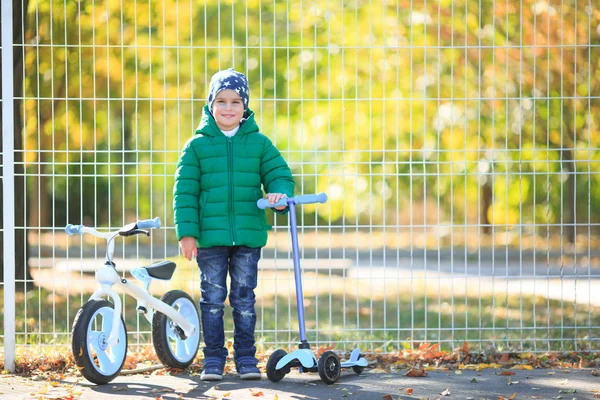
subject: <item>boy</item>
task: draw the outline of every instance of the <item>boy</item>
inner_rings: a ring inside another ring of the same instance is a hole
[[[255,202],[262,197],[261,183],[271,204],[293,194],[295,184],[287,164],[268,138],[260,133],[252,111],[248,108],[249,92],[247,78],[242,74],[231,69],[216,73],[211,79],[207,105],[203,109],[202,120],[194,135],[185,145],[178,162],[174,188],[174,212],[176,232],[183,255],[189,260],[195,256],[201,273],[201,299],[200,303],[202,326],[205,344],[202,380],[221,380],[228,351],[225,347],[223,317],[225,299],[227,295],[226,279],[228,271],[231,279],[229,300],[233,309],[234,329],[234,356],[237,372],[242,379],[261,379],[257,364],[254,334],[256,319],[254,290],[257,284],[257,267],[262,247],[266,244],[268,227],[265,211],[258,208]],[[278,207],[278,213],[285,213],[287,207]]]

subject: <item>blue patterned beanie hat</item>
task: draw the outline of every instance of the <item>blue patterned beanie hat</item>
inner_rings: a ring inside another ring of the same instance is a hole
[[[219,92],[226,89],[233,90],[239,94],[242,99],[245,112],[248,109],[249,93],[248,81],[245,75],[231,68],[229,69],[220,71],[214,74],[211,78],[208,99],[208,106],[210,111],[212,112],[212,103]]]

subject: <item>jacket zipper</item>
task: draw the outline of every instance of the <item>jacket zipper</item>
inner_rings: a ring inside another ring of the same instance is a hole
[[[229,217],[230,229],[232,240],[233,247],[235,245],[236,239],[234,227],[234,217],[233,213],[234,209],[233,198],[233,187],[234,189],[233,180],[233,158],[232,139],[229,136],[227,146],[228,166],[228,170],[229,202]]]

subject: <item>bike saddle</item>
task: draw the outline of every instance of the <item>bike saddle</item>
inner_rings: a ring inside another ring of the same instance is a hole
[[[175,263],[171,261],[160,261],[152,264],[148,266],[143,267],[148,273],[152,278],[164,280],[170,280],[173,274],[176,267]]]

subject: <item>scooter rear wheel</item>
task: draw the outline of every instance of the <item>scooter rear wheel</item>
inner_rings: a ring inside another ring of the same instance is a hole
[[[287,355],[287,352],[281,349],[279,349],[274,352],[270,356],[268,361],[266,367],[267,376],[270,381],[274,383],[278,382],[289,372],[288,368],[277,370],[276,367],[280,359]]]
[[[318,363],[318,371],[321,378],[326,384],[331,385],[335,383],[339,379],[341,372],[341,364],[339,358],[335,352],[331,351],[326,351],[320,356]]]
[[[357,374],[361,374],[363,372],[364,368],[365,367],[359,366],[352,366],[352,370]]]

